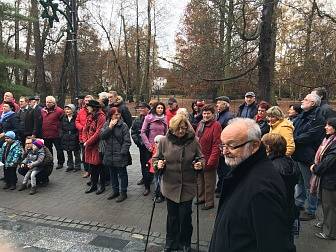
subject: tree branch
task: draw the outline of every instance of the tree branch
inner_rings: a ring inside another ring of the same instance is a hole
[[[175,62],[169,60],[163,57],[159,56],[158,57],[158,58],[169,63],[182,69],[190,73],[194,76],[196,75],[198,79],[203,81],[210,82],[222,82],[231,80],[238,79],[246,75],[251,72],[256,68],[257,68],[259,60],[257,58],[257,60],[253,67],[252,67],[248,69],[244,72],[235,76],[229,77],[227,78],[211,79],[204,78],[199,76],[199,74]]]

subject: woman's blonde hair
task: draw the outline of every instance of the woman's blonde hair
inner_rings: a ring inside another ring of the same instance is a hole
[[[181,114],[177,114],[173,117],[172,117],[169,123],[169,128],[172,132],[176,132],[179,128],[182,123],[186,125],[188,128],[188,130],[190,130],[191,124],[190,124],[188,119],[185,115]]]
[[[267,116],[274,117],[275,117],[281,120],[282,119],[284,119],[284,114],[282,110],[281,110],[279,106],[273,106],[266,111]]]

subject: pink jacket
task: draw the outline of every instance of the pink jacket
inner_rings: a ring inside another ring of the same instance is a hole
[[[148,150],[151,150],[151,148],[154,143],[154,138],[158,135],[165,135],[167,132],[167,124],[165,116],[161,117],[156,116],[158,115],[152,114],[148,114],[145,118],[142,126],[140,135],[142,139],[144,144]]]

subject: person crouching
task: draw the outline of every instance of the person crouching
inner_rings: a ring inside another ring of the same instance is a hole
[[[44,143],[40,140],[38,139],[34,141],[33,142],[32,149],[29,151],[26,157],[22,162],[21,164],[21,168],[27,168],[28,170],[19,189],[19,191],[24,191],[27,187],[28,181],[30,178],[31,182],[31,188],[30,195],[32,195],[36,193],[36,176],[43,168],[41,165],[43,161],[45,156],[45,152],[43,148]]]

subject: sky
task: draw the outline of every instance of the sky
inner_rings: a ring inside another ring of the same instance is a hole
[[[181,20],[183,16],[185,8],[187,4],[190,0],[155,0],[160,3],[161,13],[161,17],[158,18],[157,33],[156,37],[159,49],[159,55],[164,57],[173,58],[175,54],[175,35],[179,28]],[[118,3],[121,1],[115,0],[101,0],[104,7],[101,11],[105,17],[109,18],[111,16],[112,21],[119,20],[119,16],[117,12],[119,8]],[[144,12],[142,16],[146,16],[147,0],[139,0],[139,9]],[[129,13],[125,13],[126,19],[135,21],[135,13],[131,13],[127,12]],[[161,60],[159,60],[160,65],[164,67],[168,67],[167,63]],[[133,5],[130,9],[136,9]],[[144,20],[142,22],[145,23],[148,21]],[[116,14],[111,14],[111,12]]]

